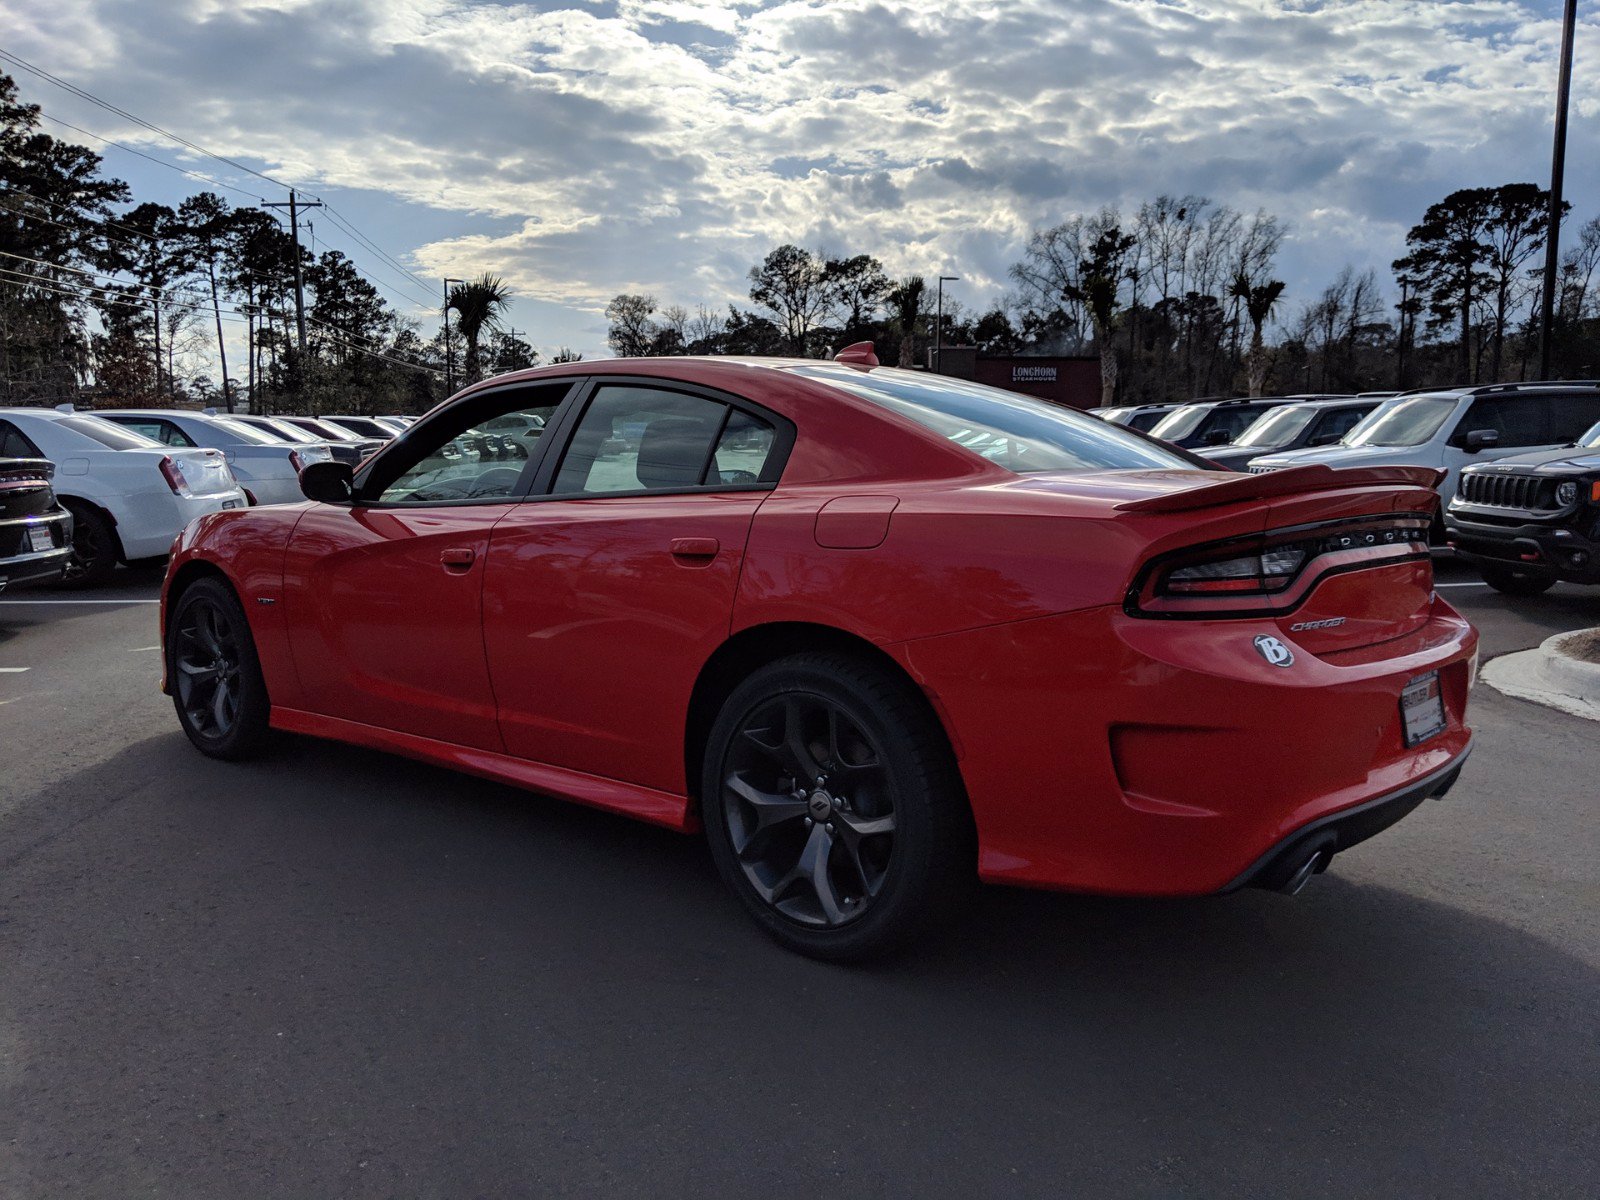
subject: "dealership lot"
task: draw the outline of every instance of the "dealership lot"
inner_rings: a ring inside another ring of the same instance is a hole
[[[1477,748],[1456,790],[1346,856],[1297,899],[1253,892],[1211,902],[1136,902],[990,890],[950,939],[871,968],[834,968],[784,953],[748,925],[695,840],[358,749],[287,738],[262,761],[225,765],[192,751],[159,692],[154,572],[124,572],[102,593],[0,596],[0,724],[6,748],[0,831],[0,1195],[822,1194],[1089,1195],[1588,1195],[1596,1174],[1600,897],[1597,875],[1600,727],[1479,688],[1474,695]],[[1485,657],[1533,646],[1552,632],[1600,624],[1600,591],[1562,585],[1535,600],[1503,598],[1447,562],[1439,581],[1483,631]]]

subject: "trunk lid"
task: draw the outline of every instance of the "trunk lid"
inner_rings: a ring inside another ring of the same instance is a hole
[[[51,461],[40,459],[0,459],[0,521],[54,514],[57,510],[51,481],[55,470]]]
[[[1427,467],[1370,467],[1340,471],[1318,464],[1261,475],[1195,475],[1184,486],[1120,501],[1115,507],[1149,533],[1151,553],[1128,595],[1129,612],[1170,619],[1265,619],[1275,624],[1283,641],[1314,655],[1333,655],[1403,638],[1426,624],[1434,596],[1432,565],[1426,537],[1438,503],[1435,488],[1442,472]],[[1258,590],[1248,585],[1252,560],[1260,564]]]

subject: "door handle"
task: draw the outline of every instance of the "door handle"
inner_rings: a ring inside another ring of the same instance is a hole
[[[715,557],[721,547],[717,538],[705,537],[684,537],[671,540],[671,552],[675,557],[687,559],[707,559]]]
[[[451,570],[464,571],[472,566],[475,559],[475,551],[469,547],[464,548],[448,548],[441,551],[440,560],[442,565]]]

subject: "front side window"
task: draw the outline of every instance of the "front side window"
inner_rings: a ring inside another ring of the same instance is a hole
[[[773,426],[757,417],[712,399],[646,386],[602,385],[588,405],[565,453],[553,489],[557,495],[600,495],[645,491],[681,490],[706,486],[730,486],[762,482],[774,448]]]
[[[527,464],[539,449],[545,426],[567,393],[569,384],[553,388],[521,389],[485,396],[441,414],[414,438],[399,458],[380,456],[362,490],[384,504],[428,504],[501,500],[514,496]],[[508,417],[515,418],[513,430],[496,431],[494,426]]]
[[[1194,469],[1194,464],[1111,423],[1028,396],[945,377],[881,368],[864,373],[848,366],[816,364],[788,369],[867,399],[932,430],[984,458],[1018,473],[1107,469]]]
[[[1313,434],[1313,441],[1318,444],[1331,444],[1341,440],[1360,423],[1370,410],[1363,408],[1350,408],[1326,412],[1319,422]]]
[[[1405,447],[1423,445],[1432,439],[1458,407],[1459,401],[1454,396],[1424,395],[1403,400],[1360,424],[1346,439],[1346,444],[1352,446],[1389,447]]]
[[[1550,440],[1545,432],[1546,424],[1547,399],[1543,397],[1512,396],[1476,398],[1456,431],[1457,436],[1480,430],[1491,430],[1499,435],[1497,447],[1540,446]]]

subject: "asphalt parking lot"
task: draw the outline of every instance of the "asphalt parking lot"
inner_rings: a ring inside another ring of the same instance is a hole
[[[156,573],[141,571],[103,593],[0,595],[0,1196],[107,1197],[646,1195],[807,1196],[1593,1196],[1600,1160],[1600,726],[1477,688],[1477,750],[1456,790],[1346,856],[1297,899],[1256,892],[1211,901],[1135,902],[991,890],[947,940],[869,969],[830,967],[786,954],[761,936],[724,892],[698,841],[363,750],[285,738],[265,760],[229,766],[192,751],[157,686]],[[1447,562],[1440,582],[1483,631],[1485,657],[1532,646],[1554,631],[1600,624],[1600,590],[1563,586],[1536,600],[1499,597]]]

